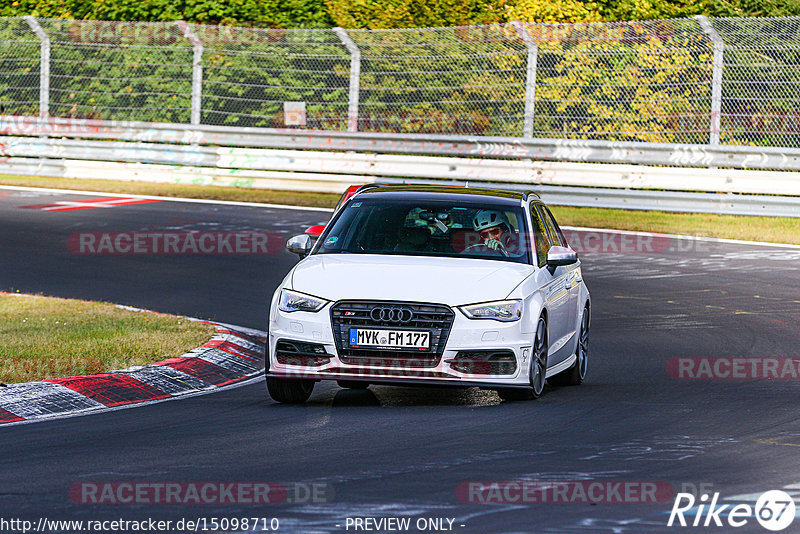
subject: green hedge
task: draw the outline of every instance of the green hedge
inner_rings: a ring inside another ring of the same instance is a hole
[[[167,21],[183,20],[200,23],[285,28],[308,27],[332,27],[334,23],[327,10],[324,0],[15,0],[5,0],[0,7],[0,16],[16,16],[33,15],[38,17],[94,20]]]
[[[279,28],[319,28],[336,26],[371,29],[471,25],[521,20],[525,22],[556,22],[609,21],[678,18],[701,14],[713,16],[783,16],[800,15],[800,0],[516,0],[353,0],[10,0],[5,0],[0,7],[0,17],[31,15],[43,17],[95,20],[185,21],[211,24],[244,25]]]

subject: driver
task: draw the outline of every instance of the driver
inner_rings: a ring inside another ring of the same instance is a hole
[[[499,252],[505,256],[509,256],[508,250],[514,242],[514,237],[508,220],[506,216],[502,211],[490,210],[481,210],[476,215],[473,221],[474,230],[478,232],[485,246],[490,249]]]

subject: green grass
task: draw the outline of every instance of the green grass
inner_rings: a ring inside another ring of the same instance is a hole
[[[22,296],[0,293],[0,335],[3,341],[0,345],[0,382],[9,383],[33,381],[48,378],[90,374],[146,364],[181,355],[204,344],[213,336],[214,330],[212,326],[173,316],[124,310],[112,304],[38,296]]]
[[[762,217],[675,213],[670,212],[561,207],[555,206],[553,210],[560,224],[567,226],[581,226],[734,239],[783,243],[800,244],[800,218]],[[296,192],[211,186],[94,180],[0,175],[0,184],[21,186],[84,190],[172,197],[181,197],[281,204],[329,208],[335,206],[340,194]]]

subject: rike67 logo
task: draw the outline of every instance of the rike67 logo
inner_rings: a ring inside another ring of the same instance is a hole
[[[782,531],[792,524],[796,513],[795,503],[791,495],[781,490],[772,490],[764,493],[758,498],[754,506],[742,503],[738,504],[719,504],[719,493],[714,493],[709,501],[709,494],[703,494],[698,500],[691,493],[677,493],[667,525],[671,526],[716,527],[732,527],[736,528],[746,526],[754,517],[763,528],[772,531]]]

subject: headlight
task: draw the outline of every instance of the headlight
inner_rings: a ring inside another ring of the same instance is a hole
[[[506,301],[500,301],[490,302],[460,307],[459,309],[470,319],[489,319],[506,322],[519,320],[522,314],[522,307],[523,305],[521,300],[508,300]]]
[[[316,312],[322,309],[329,301],[287,289],[282,289],[278,308],[284,312],[292,312],[299,311]]]

